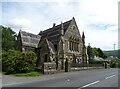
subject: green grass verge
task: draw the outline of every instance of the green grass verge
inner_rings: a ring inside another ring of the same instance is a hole
[[[40,76],[44,75],[40,72],[31,72],[27,73],[17,73],[12,75],[17,76],[24,76],[22,77],[27,76]]]

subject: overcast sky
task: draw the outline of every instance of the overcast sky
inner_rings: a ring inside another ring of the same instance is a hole
[[[60,24],[62,20],[64,22],[69,20],[73,18],[71,17],[75,17],[75,19],[79,28],[80,33],[81,35],[84,30],[86,39],[86,44],[87,46],[89,42],[90,43],[92,47],[98,47],[102,49],[103,50],[113,50],[113,44],[116,44],[116,50],[118,46],[118,1],[120,0],[34,0],[30,2],[29,0],[20,0],[23,2],[18,2],[18,0],[3,0],[2,3],[2,21],[0,24],[4,25],[2,26],[7,26],[11,27],[14,31],[18,33],[20,29],[29,32],[36,34],[38,34],[42,29],[42,31],[48,28],[52,27],[53,23]]]

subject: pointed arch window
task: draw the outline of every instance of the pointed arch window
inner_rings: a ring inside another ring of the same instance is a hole
[[[70,39],[74,37],[70,37],[69,45],[69,49],[70,51],[74,51],[78,52],[79,51],[79,47],[77,46],[79,46],[79,42],[76,42],[78,41],[74,39]]]

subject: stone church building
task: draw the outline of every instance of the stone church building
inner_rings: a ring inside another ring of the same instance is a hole
[[[65,60],[67,59],[72,63],[78,63],[78,62],[82,64],[87,64],[88,62],[87,53],[85,43],[85,36],[83,31],[82,36],[81,35],[74,17],[72,19],[63,23],[62,21],[59,25],[57,25],[54,23],[52,27],[46,30],[42,31],[40,31],[38,35],[37,35],[23,31],[20,30],[17,38],[16,45],[16,49],[22,51],[34,51],[37,55],[38,59],[37,61],[38,65],[41,65],[46,62],[55,62],[57,65],[58,67],[58,63],[60,65],[60,69],[64,69]]]

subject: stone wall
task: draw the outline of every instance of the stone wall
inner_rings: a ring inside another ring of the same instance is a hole
[[[74,63],[70,65],[72,66],[70,67],[94,67],[105,66],[102,64],[80,64]]]
[[[104,69],[106,67],[102,64],[72,64],[71,67],[71,71],[78,71],[82,70],[95,69]]]
[[[53,74],[57,73],[56,67],[56,63],[54,62],[45,62],[42,67],[42,70],[43,74]]]

